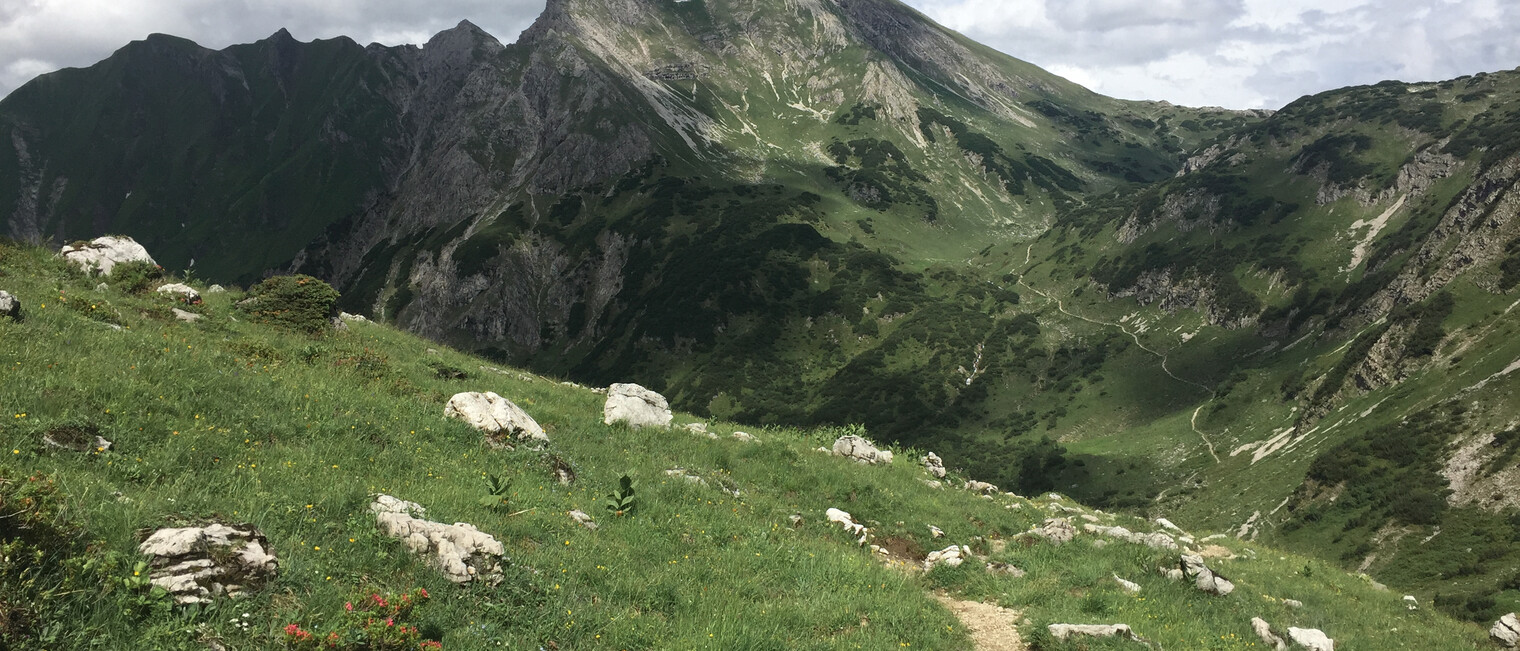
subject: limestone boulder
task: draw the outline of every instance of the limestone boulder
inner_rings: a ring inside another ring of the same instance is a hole
[[[66,260],[88,273],[110,274],[116,264],[138,261],[157,265],[156,261],[149,255],[146,249],[130,237],[120,236],[103,236],[77,247],[73,246],[64,246],[59,254]]]
[[[1252,618],[1251,623],[1253,630],[1261,641],[1264,647],[1276,651],[1283,651],[1287,649],[1287,645],[1284,640],[1273,632],[1268,622],[1260,618]]]
[[[1295,645],[1311,651],[1334,651],[1334,640],[1328,637],[1325,633],[1318,629],[1305,629],[1290,627],[1288,631],[1289,637]]]
[[[420,505],[387,495],[377,495],[369,507],[382,533],[402,541],[409,551],[420,556],[454,583],[464,583],[481,580],[494,584],[502,577],[501,562],[504,555],[504,547],[498,540],[467,523],[446,524],[423,519],[426,511]]]
[[[933,452],[929,452],[923,459],[926,471],[932,476],[938,479],[943,479],[946,475],[946,469],[941,458]]]
[[[997,486],[989,483],[975,480],[968,480],[963,487],[965,490],[984,495],[994,495],[1000,492]]]
[[[172,283],[159,286],[155,291],[159,294],[171,297],[186,303],[196,303],[202,300],[199,292],[193,288],[182,283]]]
[[[462,420],[486,434],[488,442],[495,447],[511,448],[520,443],[536,449],[541,449],[546,446],[549,440],[542,427],[530,416],[513,402],[492,392],[466,392],[454,395],[446,405],[445,416]]]
[[[158,529],[138,547],[141,553],[150,557],[150,582],[166,590],[178,604],[208,603],[216,596],[238,597],[261,586],[278,573],[279,562],[272,552],[264,535],[251,525],[231,525],[213,523],[203,526]]]
[[[860,463],[869,464],[888,464],[892,462],[893,456],[890,451],[881,450],[865,438],[855,435],[846,435],[838,438],[834,443],[831,451],[834,455],[852,459]]]
[[[13,320],[20,320],[21,316],[21,307],[20,300],[6,291],[0,291],[0,317],[8,317]]]
[[[1194,580],[1196,588],[1212,595],[1223,596],[1230,594],[1234,589],[1234,585],[1229,581],[1206,566],[1204,560],[1201,556],[1184,554],[1180,557],[1179,566],[1185,577]]]
[[[608,389],[606,401],[604,405],[604,423],[610,425],[617,422],[624,422],[633,427],[668,427],[673,419],[667,400],[660,394],[636,384],[626,383],[612,384]]]
[[[1520,648],[1520,617],[1515,613],[1510,613],[1500,618],[1490,630],[1490,637],[1503,648]]]

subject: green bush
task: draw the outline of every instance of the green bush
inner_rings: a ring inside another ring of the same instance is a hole
[[[238,303],[238,308],[254,320],[311,334],[320,332],[327,328],[337,313],[337,302],[340,296],[339,292],[323,281],[306,275],[272,276],[249,289],[249,297]]]
[[[158,281],[164,279],[164,273],[162,267],[148,262],[140,261],[130,261],[116,264],[112,269],[109,278],[110,285],[123,293],[132,294],[140,294],[154,289]]]

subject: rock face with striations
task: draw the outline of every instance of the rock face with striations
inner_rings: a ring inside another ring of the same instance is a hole
[[[645,427],[669,427],[673,417],[665,397],[658,393],[636,384],[620,383],[609,386],[604,407],[604,423],[609,425],[618,422],[624,422],[634,428]]]
[[[465,583],[480,579],[494,584],[501,579],[501,560],[505,551],[503,545],[492,536],[467,523],[446,524],[422,519],[426,511],[420,505],[387,495],[377,495],[370,508],[381,531],[388,536],[401,540],[412,553],[422,556],[453,583]]]
[[[544,448],[549,440],[543,428],[530,416],[513,402],[493,392],[466,392],[454,395],[446,405],[445,416],[462,420],[478,430],[487,433],[487,440],[492,446],[510,448],[521,442],[536,449]]]
[[[149,264],[157,264],[145,248],[130,237],[120,236],[102,236],[80,246],[64,246],[59,253],[64,259],[88,273],[110,274],[115,265],[125,262],[145,262]]]
[[[138,547],[141,553],[152,557],[150,579],[153,584],[167,590],[178,604],[208,603],[216,596],[237,597],[260,586],[276,574],[279,566],[277,558],[269,551],[267,541],[261,532],[249,525],[228,525],[214,523],[200,527],[168,528],[157,530]]]

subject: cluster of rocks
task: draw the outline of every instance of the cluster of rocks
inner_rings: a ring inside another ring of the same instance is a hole
[[[857,544],[864,545],[869,538],[869,530],[865,525],[857,523],[849,513],[837,508],[829,508],[826,512],[826,517],[828,521],[840,524],[846,532],[853,536],[858,536]]]
[[[1179,566],[1183,578],[1193,580],[1197,589],[1207,593],[1219,596],[1225,596],[1234,591],[1234,584],[1207,566],[1201,556],[1184,554],[1180,557]]]
[[[425,558],[429,564],[455,583],[464,583],[480,579],[493,583],[499,581],[502,575],[501,562],[505,549],[498,540],[467,523],[446,524],[423,519],[426,510],[418,504],[382,494],[376,496],[370,507],[379,528],[386,535],[402,541],[409,551]]]
[[[1520,647],[1520,617],[1515,613],[1509,613],[1498,620],[1490,630],[1490,637],[1503,647],[1512,649]]]
[[[1275,632],[1268,622],[1258,617],[1253,617],[1251,621],[1252,629],[1266,648],[1284,651],[1289,648],[1288,640],[1298,647],[1310,651],[1334,651],[1334,640],[1330,638],[1321,630],[1289,627],[1286,632],[1287,640]]]

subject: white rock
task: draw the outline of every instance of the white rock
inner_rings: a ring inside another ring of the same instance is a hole
[[[1501,646],[1508,648],[1515,648],[1520,647],[1520,617],[1515,613],[1510,613],[1500,618],[1490,630],[1490,637]]]
[[[1017,567],[1007,563],[997,562],[987,562],[986,571],[989,573],[1006,575],[1015,578],[1021,578],[1027,575],[1025,571]]]
[[[422,519],[426,511],[419,505],[387,495],[377,495],[370,507],[379,528],[385,535],[401,540],[412,553],[424,556],[430,565],[441,572],[452,582],[465,583],[474,580],[483,580],[494,583],[501,579],[501,560],[504,555],[504,546],[492,536],[467,523],[445,524]]]
[[[940,457],[933,452],[929,452],[922,460],[928,473],[937,479],[943,479],[946,475],[946,470]]]
[[[1095,637],[1099,638],[1116,637],[1122,637],[1132,639],[1137,639],[1130,627],[1124,624],[1104,625],[1051,624],[1047,628],[1052,637],[1060,641],[1066,641],[1072,638],[1083,637]]]
[[[893,457],[892,452],[880,450],[869,441],[859,436],[851,435],[838,437],[834,443],[832,449],[832,454],[856,460],[860,463],[873,464],[891,464]]]
[[[994,485],[989,483],[973,480],[969,480],[963,485],[963,489],[984,495],[991,495],[999,492],[998,488]]]
[[[1062,545],[1074,539],[1076,532],[1075,528],[1070,521],[1064,518],[1049,518],[1040,527],[1032,530],[1034,534],[1044,538],[1056,545]]]
[[[1303,608],[1304,604],[1300,601],[1292,599],[1284,599],[1282,602],[1284,606],[1294,609],[1299,609]]]
[[[580,510],[572,510],[567,513],[571,518],[583,526],[590,530],[597,530],[599,526],[592,517]]]
[[[706,481],[699,476],[691,473],[683,468],[677,467],[665,471],[665,475],[675,478],[679,478],[691,483],[706,486]]]
[[[945,537],[945,532],[936,526],[932,525],[928,525],[928,529],[931,534],[931,537],[935,539]]]
[[[139,547],[139,552],[151,557],[149,578],[152,583],[168,591],[178,604],[209,603],[214,596],[238,597],[248,590],[255,589],[277,573],[279,565],[277,558],[268,550],[268,543],[263,534],[251,526],[228,526],[218,522],[200,527],[166,528],[154,532]]]
[[[1171,581],[1180,581],[1184,579],[1185,575],[1181,569],[1173,567],[1174,568],[1161,568],[1161,572],[1164,577]]]
[[[952,545],[944,549],[929,553],[923,563],[924,570],[928,571],[939,565],[944,565],[948,567],[956,567],[964,563],[966,559],[971,557],[972,553],[969,547]]]
[[[1258,636],[1265,647],[1279,651],[1287,650],[1287,645],[1280,637],[1273,633],[1269,624],[1261,618],[1253,617],[1251,623],[1253,630]]]
[[[4,291],[0,291],[0,317],[9,317],[13,320],[19,320],[21,315],[21,305],[19,299]]]
[[[192,323],[198,321],[202,318],[202,315],[180,309],[181,308],[171,308],[171,311],[178,320]]]
[[[214,284],[207,288],[205,294],[212,294],[225,293],[226,289],[222,286],[218,284]]]
[[[509,400],[491,392],[467,392],[454,395],[447,404],[444,415],[462,420],[486,434],[491,445],[511,448],[514,442],[524,442],[534,448],[543,448],[549,440],[541,426],[523,410]]]
[[[339,312],[339,318],[346,321],[350,321],[358,323],[364,323],[369,322],[367,318],[361,315],[358,315],[345,312]]]
[[[1141,586],[1136,583],[1127,580],[1120,577],[1116,574],[1112,576],[1122,589],[1130,593],[1137,593],[1141,591]]]
[[[826,512],[826,516],[829,521],[839,523],[846,531],[852,535],[859,536],[858,543],[864,545],[869,535],[868,529],[863,525],[855,522],[849,513],[836,508],[829,508]]]
[[[1415,596],[1410,595],[1406,595],[1402,598],[1407,607],[1407,609],[1412,611],[1418,609],[1418,602]]]
[[[1156,518],[1155,522],[1164,528],[1175,532],[1179,534],[1186,534],[1182,529],[1166,518]]]
[[[105,236],[97,238],[79,248],[68,246],[63,247],[59,254],[66,260],[78,266],[87,273],[98,273],[102,275],[109,275],[116,264],[133,261],[141,261],[150,264],[157,264],[144,248],[130,237],[120,236]]]
[[[157,293],[176,297],[186,303],[194,303],[201,300],[199,292],[190,286],[180,283],[173,283],[159,286],[156,291]]]
[[[1317,629],[1305,629],[1290,627],[1288,631],[1289,637],[1294,643],[1310,651],[1334,651],[1334,641],[1321,631]]]
[[[657,427],[668,427],[673,418],[666,399],[660,394],[635,384],[621,383],[611,385],[608,389],[607,397],[604,407],[604,424],[610,424],[621,421],[635,428],[650,426]]]
[[[1185,577],[1193,579],[1197,588],[1202,591],[1219,596],[1229,595],[1235,587],[1232,583],[1206,566],[1201,556],[1181,555],[1179,566]]]
[[[746,432],[740,431],[734,431],[731,436],[732,438],[741,442],[751,443],[759,441],[756,437]]]
[[[922,483],[931,488],[938,489],[943,489],[944,485],[941,481],[937,480],[929,479],[921,479]]]
[[[1160,532],[1144,534],[1132,532],[1123,527],[1115,526],[1106,526],[1089,523],[1083,525],[1083,529],[1089,532],[1121,540],[1135,544],[1142,544],[1157,550],[1175,550],[1179,548],[1176,541],[1170,535]]]

